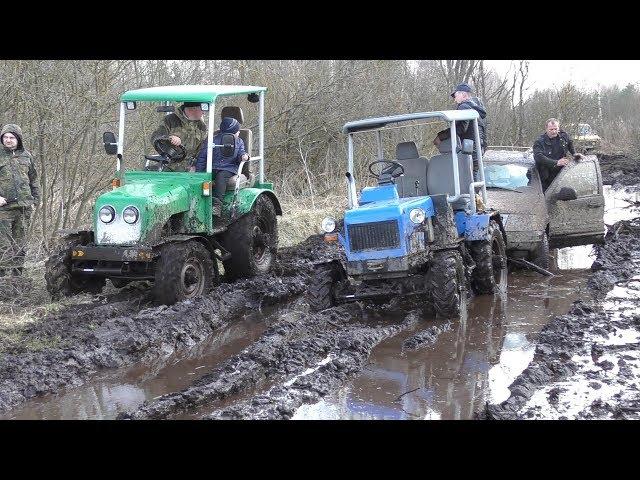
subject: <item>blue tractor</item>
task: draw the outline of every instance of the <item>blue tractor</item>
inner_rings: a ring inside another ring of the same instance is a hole
[[[347,180],[348,208],[345,212],[343,225],[339,228],[335,219],[325,218],[322,223],[325,242],[338,242],[340,255],[331,261],[318,263],[308,297],[312,310],[323,310],[344,301],[412,294],[421,294],[431,303],[439,316],[450,317],[458,315],[469,284],[478,295],[505,292],[507,279],[506,235],[499,212],[488,209],[481,148],[474,148],[474,143],[479,146],[478,114],[473,110],[457,110],[414,113],[353,121],[344,125],[343,132],[348,135],[348,161]],[[447,122],[451,139],[443,141],[438,146],[440,153],[430,158],[420,156],[415,141],[397,143],[395,159],[384,159],[382,133],[386,130],[429,125],[436,122]],[[377,159],[369,164],[369,171],[377,180],[377,185],[363,188],[358,197],[354,175],[354,135],[372,131],[377,137]],[[460,140],[456,133],[456,122],[471,120],[475,131],[475,140]],[[477,159],[479,179],[474,180],[472,154]]]

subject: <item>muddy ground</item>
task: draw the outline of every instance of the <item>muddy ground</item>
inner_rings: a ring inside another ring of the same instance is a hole
[[[510,386],[511,396],[500,405],[489,405],[479,417],[491,419],[577,419],[640,418],[640,274],[640,219],[617,222],[607,233],[605,245],[597,247],[597,258],[592,267],[594,271],[588,283],[590,298],[576,302],[567,314],[554,318],[540,333],[533,361]]]
[[[640,158],[633,156],[629,156],[622,154],[614,154],[598,153],[598,157],[604,184],[609,185],[630,186],[636,186],[640,185]]]
[[[4,331],[0,362],[0,412],[5,411],[30,398],[56,392],[65,387],[82,385],[86,379],[99,370],[120,368],[141,361],[151,361],[192,347],[235,318],[302,294],[306,290],[312,260],[321,259],[323,253],[317,250],[325,248],[319,237],[313,237],[292,249],[280,250],[274,276],[260,277],[219,285],[208,295],[193,301],[186,301],[170,306],[153,306],[148,288],[142,286],[123,289],[120,293],[105,296],[87,297],[87,303],[72,306],[61,312],[47,315],[33,323]],[[2,277],[1,282],[15,282],[11,277]],[[11,337],[20,337],[20,342],[11,342]]]
[[[3,328],[0,337],[0,413],[9,411],[29,400],[83,385],[98,373],[182,356],[238,319],[289,302],[290,307],[268,317],[267,327],[254,342],[203,368],[199,377],[185,386],[140,403],[134,408],[121,408],[117,419],[290,419],[300,406],[313,404],[340,388],[367,366],[373,348],[389,339],[411,329],[401,346],[408,351],[428,348],[451,331],[451,322],[420,325],[431,314],[420,309],[415,299],[397,299],[382,305],[353,303],[311,315],[301,299],[311,280],[312,263],[336,254],[315,235],[298,245],[280,250],[274,274],[217,286],[205,297],[171,306],[154,306],[144,284],[105,295],[87,297],[81,302],[22,326]],[[609,229],[606,245],[598,248],[586,295],[566,314],[555,318],[540,332],[533,361],[510,386],[511,395],[506,401],[477,410],[476,417],[493,419],[530,418],[637,418],[640,411],[640,396],[638,392],[640,309],[640,222],[636,220],[619,222]],[[640,185],[640,171],[634,159],[600,158],[605,184]],[[12,288],[7,284],[0,292]]]

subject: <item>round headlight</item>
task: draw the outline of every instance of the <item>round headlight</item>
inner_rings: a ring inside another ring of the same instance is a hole
[[[129,206],[124,209],[123,214],[123,218],[126,223],[132,224],[136,223],[139,217],[139,212],[137,208],[133,206]]]
[[[103,206],[99,211],[99,219],[104,223],[109,223],[113,221],[115,217],[115,211],[113,207],[109,206]]]
[[[334,219],[330,217],[327,217],[322,220],[321,229],[326,233],[330,233],[334,231],[336,227],[336,223]]]
[[[425,212],[423,209],[419,208],[415,208],[410,211],[410,213],[409,217],[411,221],[412,222],[416,224],[420,224],[425,221],[426,216]]]

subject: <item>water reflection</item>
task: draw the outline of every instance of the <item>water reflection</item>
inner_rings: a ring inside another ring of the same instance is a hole
[[[507,297],[489,296],[476,297],[468,306],[467,313],[453,323],[450,329],[440,334],[435,344],[413,351],[402,350],[402,341],[421,330],[443,321],[425,317],[416,328],[384,341],[374,349],[365,369],[344,387],[317,404],[303,406],[296,412],[295,419],[417,419],[421,418],[468,419],[487,402],[496,403],[505,400],[509,396],[508,386],[532,359],[535,346],[535,339],[539,331],[554,315],[566,313],[585,285],[588,272],[563,272],[554,278],[542,278],[538,275],[526,272],[516,272],[510,276]]]
[[[241,350],[258,339],[267,326],[266,317],[257,314],[233,323],[186,353],[174,354],[167,358],[159,359],[152,363],[138,364],[123,370],[98,376],[82,386],[68,390],[56,395],[49,395],[26,402],[22,407],[14,409],[1,416],[0,419],[114,419],[120,411],[129,411],[135,409],[146,400],[151,400],[167,393],[183,390],[196,379],[208,372],[212,366],[217,364]]]

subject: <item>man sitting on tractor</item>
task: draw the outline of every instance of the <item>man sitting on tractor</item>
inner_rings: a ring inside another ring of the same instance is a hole
[[[235,137],[235,146],[233,154],[227,157],[223,156],[223,152],[218,148],[213,148],[212,159],[212,170],[215,175],[215,186],[212,201],[212,211],[214,216],[220,217],[221,213],[224,195],[226,191],[228,180],[232,177],[237,174],[240,163],[249,159],[249,155],[246,152],[243,140],[239,137],[240,123],[236,119],[229,117],[222,118],[219,131],[213,138],[214,145],[222,144],[222,136],[225,134],[233,134]],[[206,171],[207,149],[208,143],[206,138],[198,155],[195,168],[196,172],[202,172]]]
[[[199,151],[202,141],[206,138],[207,130],[206,125],[202,119],[204,114],[200,102],[184,102],[175,112],[165,116],[160,126],[155,130],[151,136],[151,143],[163,136],[169,136],[172,145],[177,146],[182,145],[186,151],[186,156],[180,166],[175,165],[171,166],[177,171],[188,171]]]

